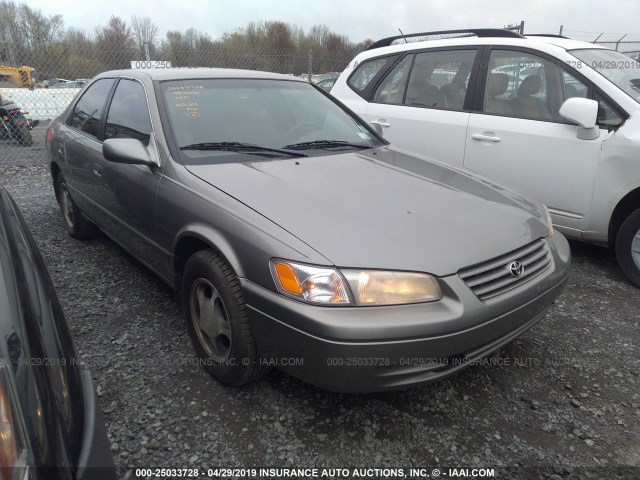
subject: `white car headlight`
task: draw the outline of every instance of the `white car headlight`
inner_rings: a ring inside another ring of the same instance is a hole
[[[309,303],[333,305],[393,305],[428,302],[440,300],[443,296],[438,283],[433,276],[421,273],[389,271],[345,269],[340,271],[329,267],[317,267],[278,259],[271,262],[272,273],[279,291],[284,294]]]

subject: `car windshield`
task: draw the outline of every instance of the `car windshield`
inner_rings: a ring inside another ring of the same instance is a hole
[[[616,85],[637,102],[640,103],[640,62],[637,61],[619,52],[603,49],[586,49],[571,51],[570,53],[595,70]]]
[[[161,87],[174,138],[185,160],[194,159],[198,161],[244,161],[248,155],[281,158],[295,156],[307,156],[322,155],[374,147],[384,144],[367,126],[364,122],[351,115],[306,82],[282,80],[247,79],[213,79],[191,80],[161,82]]]

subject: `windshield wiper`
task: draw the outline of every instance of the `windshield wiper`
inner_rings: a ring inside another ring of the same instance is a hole
[[[280,149],[245,143],[235,142],[203,142],[180,147],[181,150],[219,150],[240,152],[252,154],[278,153],[296,157],[306,157],[307,155],[302,153],[283,149]]]
[[[373,148],[371,144],[367,144],[353,143],[347,141],[337,140],[316,140],[312,141],[298,143],[287,145],[283,148],[295,149],[314,148],[348,147],[356,148],[363,149]]]

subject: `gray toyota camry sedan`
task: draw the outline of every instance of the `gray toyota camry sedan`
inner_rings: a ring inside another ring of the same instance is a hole
[[[100,229],[175,289],[196,353],[202,364],[219,382],[239,386],[252,381],[273,366],[312,383],[335,391],[360,392],[394,389],[430,382],[456,372],[501,347],[537,323],[562,291],[570,269],[570,251],[564,236],[553,232],[546,207],[463,171],[396,150],[342,104],[313,85],[293,77],[254,71],[211,69],[115,70],[96,76],[47,130],[47,155],[65,227],[73,238],[88,239]]]

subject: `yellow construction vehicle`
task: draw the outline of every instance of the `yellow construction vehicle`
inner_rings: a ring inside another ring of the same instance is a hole
[[[9,82],[19,87],[33,88],[37,82],[37,76],[36,71],[34,68],[26,66],[22,66],[0,65],[0,81]]]

